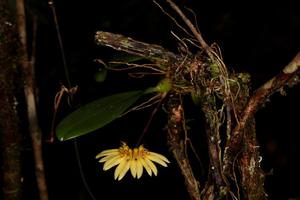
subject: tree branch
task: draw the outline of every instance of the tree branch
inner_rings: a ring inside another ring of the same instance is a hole
[[[182,174],[184,178],[186,187],[189,194],[192,200],[200,200],[200,194],[199,187],[200,187],[198,182],[194,176],[190,163],[187,156],[185,152],[184,135],[184,128],[185,124],[183,122],[183,108],[181,104],[179,99],[179,95],[175,95],[167,102],[169,114],[168,125],[168,142],[170,149],[180,168]]]
[[[271,79],[254,92],[247,104],[242,114],[241,115],[240,120],[236,127],[234,128],[232,136],[227,148],[225,152],[224,158],[228,159],[224,163],[224,169],[225,171],[230,169],[231,165],[236,154],[239,149],[238,147],[240,146],[243,138],[243,130],[247,124],[250,118],[252,119],[257,110],[265,103],[270,96],[281,88],[288,84],[290,85],[294,85],[289,83],[296,77],[300,70],[300,52],[299,52],[288,65],[276,76]],[[293,83],[297,85],[297,82]]]
[[[221,140],[219,130],[220,126],[219,121],[215,120],[218,119],[218,112],[216,108],[216,104],[214,96],[211,94],[206,94],[205,99],[204,97],[201,106],[202,110],[205,116],[205,123],[208,147],[208,152],[210,163],[210,169],[211,173],[210,173],[213,183],[213,190],[212,188],[213,193],[209,194],[215,199],[221,199],[226,196],[229,188],[229,186],[223,174],[221,160],[221,151],[220,144]]]
[[[42,149],[42,136],[40,128],[38,124],[38,120],[37,113],[35,96],[34,92],[35,86],[34,76],[35,52],[35,46],[32,47],[33,51],[30,59],[28,56],[27,45],[25,7],[24,0],[17,0],[16,3],[17,17],[18,27],[18,31],[21,44],[21,59],[20,63],[23,71],[24,77],[24,89],[27,106],[27,113],[29,125],[29,130],[32,142],[34,156],[35,166],[35,171],[39,193],[40,200],[48,200],[48,195],[45,177],[43,160]],[[33,28],[36,29],[36,21],[33,21]],[[33,37],[32,45],[35,45],[35,38]]]
[[[110,32],[97,31],[95,36],[96,44],[112,48],[119,51],[126,52],[126,53],[142,57],[160,65],[163,65],[161,66],[163,69],[163,66],[169,65],[174,62],[177,61],[178,57],[173,53],[169,51],[158,45],[144,43],[139,41],[133,40],[132,38],[123,36],[124,35],[109,33]]]
[[[240,130],[243,129],[247,120],[253,116],[260,107],[260,106],[264,104],[269,97],[279,89],[283,87],[293,78],[295,77],[300,70],[300,51],[289,64],[276,76],[267,82],[257,90],[254,93],[251,97],[242,115],[242,117],[239,124],[233,131],[233,136],[239,134]]]

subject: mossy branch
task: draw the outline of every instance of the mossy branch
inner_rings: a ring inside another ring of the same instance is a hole
[[[169,113],[168,118],[168,143],[175,159],[181,170],[181,172],[184,178],[186,187],[190,196],[192,200],[200,200],[200,190],[199,192],[200,185],[194,176],[194,174],[185,150],[184,133],[184,127],[185,125],[183,119],[183,108],[181,104],[179,95],[174,95],[169,100],[167,104],[168,108],[167,108]]]
[[[158,45],[153,44],[149,44],[142,42],[131,39],[133,38],[123,36],[123,35],[111,33],[109,32],[97,31],[95,36],[95,40],[98,45],[109,47],[115,49],[115,50],[125,52],[129,54],[139,56],[143,58],[147,59],[153,62],[154,63],[161,65],[161,67],[174,63],[179,58],[175,54]]]
[[[281,88],[285,87],[286,85],[293,86],[298,83],[299,83],[298,78],[298,74],[300,70],[300,51],[290,62],[279,74],[268,81],[255,91],[249,100],[244,110],[240,116],[239,122],[232,132],[232,136],[225,152],[224,157],[224,171],[228,171],[232,166],[233,161],[234,163],[234,158],[238,152],[240,147],[243,140],[243,132],[248,123],[254,116],[257,110],[267,101],[269,97]]]

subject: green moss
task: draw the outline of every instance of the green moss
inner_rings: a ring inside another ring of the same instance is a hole
[[[212,78],[215,78],[219,76],[220,74],[220,72],[219,65],[218,65],[215,63],[211,63],[210,66],[210,70]]]

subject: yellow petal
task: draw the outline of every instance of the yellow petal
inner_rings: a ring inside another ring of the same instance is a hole
[[[125,166],[121,172],[119,176],[118,181],[120,181],[125,175],[129,169],[130,167],[130,163],[131,162],[127,161]]]
[[[147,159],[147,157],[144,159],[147,164],[151,169],[155,176],[157,176],[157,169],[153,162],[149,159]]]
[[[133,177],[136,178],[137,172],[137,161],[134,159],[133,158],[130,162],[130,170]]]
[[[145,159],[144,158],[140,158],[139,160],[142,165],[146,170],[150,177],[151,175],[152,177],[152,173],[151,169],[145,161]]]
[[[114,179],[117,179],[118,178],[121,171],[126,163],[126,159],[124,156],[121,160],[120,164],[116,167],[114,174]]]
[[[136,163],[137,165],[136,164],[137,168],[137,179],[138,179],[142,176],[143,170],[143,166],[139,158]]]
[[[101,157],[116,153],[118,153],[119,149],[107,149],[109,150],[105,150],[96,155],[96,159],[97,159]]]
[[[114,177],[116,180],[117,178],[119,182],[125,175],[128,170],[129,170],[130,166],[130,160],[126,159],[123,159],[122,161],[116,169],[115,172]]]
[[[101,158],[99,161],[100,163],[105,162],[112,159],[113,158],[117,156],[121,157],[120,156],[117,152],[116,154],[109,155]]]
[[[116,156],[109,160],[104,163],[103,170],[105,171],[121,163],[122,161],[122,159],[123,161],[125,157],[122,157],[118,155],[119,156]]]
[[[152,155],[162,160],[166,163],[170,163],[170,161],[164,156],[160,154],[154,152],[150,152],[150,155]]]
[[[161,165],[165,167],[167,167],[167,165],[164,160],[160,159],[162,158],[157,156],[158,155],[153,154],[153,152],[150,153],[150,154],[146,156],[147,158],[148,159],[155,162],[160,164]]]

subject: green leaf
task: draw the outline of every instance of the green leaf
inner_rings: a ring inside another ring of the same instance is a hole
[[[111,96],[105,97],[85,105],[76,110],[65,118],[60,122],[56,129],[56,134],[59,140],[63,141],[77,137],[83,135],[100,128],[106,125],[114,120],[119,117],[140,97],[144,94],[144,91],[134,91],[115,94]]]

